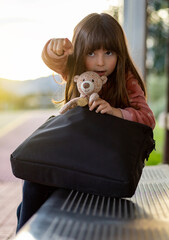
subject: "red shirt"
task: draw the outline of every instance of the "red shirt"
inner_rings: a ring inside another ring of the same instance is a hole
[[[153,113],[147,103],[145,97],[144,93],[137,81],[131,73],[129,73],[127,78],[126,81],[126,86],[128,94],[129,99],[131,106],[121,110],[124,119],[125,119],[141,123],[149,126],[154,129],[155,125],[155,119]],[[132,107],[136,107],[138,109],[136,109]]]

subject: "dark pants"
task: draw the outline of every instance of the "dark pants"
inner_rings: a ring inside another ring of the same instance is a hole
[[[41,206],[49,197],[56,189],[55,187],[51,187],[39,184],[26,181],[24,181],[23,188],[23,192],[22,201],[17,210],[17,216],[18,222],[16,231],[17,233],[20,229],[29,219]]]

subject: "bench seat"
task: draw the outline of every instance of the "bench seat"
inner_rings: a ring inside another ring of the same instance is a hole
[[[18,233],[15,240],[25,239],[28,240],[76,240],[111,240],[109,239],[118,240],[138,240],[145,239],[154,240],[169,239],[169,165],[165,164],[154,166],[147,166],[144,168],[142,176],[135,193],[132,198],[119,199],[88,194],[75,191],[61,190],[56,190],[53,194],[44,204],[39,210]]]

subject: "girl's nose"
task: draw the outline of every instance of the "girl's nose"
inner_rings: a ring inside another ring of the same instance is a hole
[[[104,57],[102,56],[98,56],[97,61],[97,65],[99,66],[103,66],[104,64]]]

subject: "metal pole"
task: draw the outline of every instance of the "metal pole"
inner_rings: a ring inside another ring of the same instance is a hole
[[[128,41],[128,45],[130,53],[132,57],[137,68],[145,80],[146,76],[145,68],[146,50],[146,15],[147,0],[140,0],[142,1],[136,0],[124,0],[124,14],[123,27]]]

